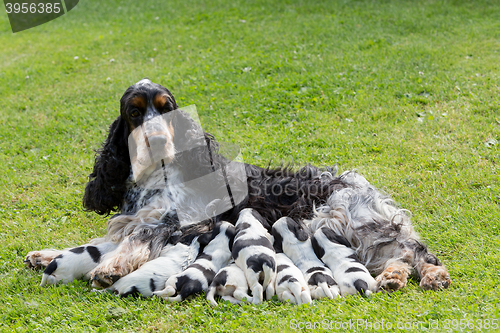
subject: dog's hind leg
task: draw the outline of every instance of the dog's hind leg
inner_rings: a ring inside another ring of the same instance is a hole
[[[41,269],[47,267],[52,260],[59,255],[65,251],[63,250],[42,250],[38,251],[32,251],[27,254],[24,260],[25,265],[29,268],[36,269],[36,270]]]
[[[425,290],[435,290],[446,289],[451,283],[450,275],[446,269],[434,254],[429,253],[426,247],[419,242],[412,242],[408,245],[414,247],[414,266],[420,279],[420,287]]]
[[[376,277],[379,288],[389,291],[396,291],[406,286],[408,277],[412,272],[416,274],[420,280],[420,287],[425,290],[437,290],[447,288],[451,283],[450,275],[444,266],[439,262],[436,256],[428,252],[427,248],[420,242],[414,239],[409,239],[401,244],[398,252],[399,256],[394,256],[399,259],[389,261],[381,274]]]
[[[396,291],[403,288],[407,285],[407,280],[409,275],[411,274],[412,268],[408,263],[398,260],[393,262],[386,267],[383,272],[376,277],[377,285],[377,289],[389,291]]]

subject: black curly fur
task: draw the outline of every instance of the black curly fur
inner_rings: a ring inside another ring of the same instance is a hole
[[[97,152],[93,171],[89,176],[89,182],[86,187],[83,202],[84,208],[90,211],[94,211],[99,214],[104,215],[110,214],[111,211],[121,209],[124,195],[127,189],[126,181],[130,174],[130,159],[127,145],[128,129],[123,119],[120,115],[110,126],[108,137],[105,142],[102,149]]]
[[[322,179],[320,176],[322,170],[311,165],[307,165],[295,171],[289,166],[274,169],[268,168],[261,168],[251,165],[247,165],[247,173],[249,188],[249,199],[247,205],[255,209],[272,225],[275,221],[284,216],[299,220],[313,217],[313,207],[324,204],[326,200],[333,192],[346,186],[343,181],[338,178],[329,179]]]

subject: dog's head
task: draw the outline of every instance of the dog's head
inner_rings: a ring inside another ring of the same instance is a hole
[[[177,105],[171,93],[165,88],[146,79],[144,79],[134,85],[129,87],[121,99],[121,117],[126,124],[129,132],[128,143],[133,172],[136,180],[148,171],[148,169],[154,168],[155,163],[161,160],[165,163],[169,163],[174,159],[176,150],[174,144],[174,128],[175,116],[178,111],[172,112],[177,109]],[[178,130],[187,130],[178,128]]]
[[[173,96],[168,89],[158,84],[152,82],[148,79],[144,79],[129,87],[120,100],[120,116],[127,125],[128,133],[132,133],[132,131],[148,121],[158,116],[177,109],[178,107]]]
[[[174,157],[175,151],[173,138],[174,134],[172,124],[165,122],[162,116],[178,108],[174,98],[168,89],[147,79],[144,79],[129,87],[120,100],[120,114],[110,127],[108,136],[102,148],[97,154],[93,171],[89,177],[89,182],[86,187],[83,202],[84,207],[88,210],[94,211],[100,214],[108,214],[112,211],[120,209],[126,189],[126,181],[130,175],[131,165],[129,150],[129,137],[132,137],[136,145],[137,155],[131,157],[143,160],[143,155],[152,151],[160,152],[166,159],[167,164]]]

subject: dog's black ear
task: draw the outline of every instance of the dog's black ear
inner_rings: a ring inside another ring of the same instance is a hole
[[[127,142],[128,132],[126,123],[120,115],[110,126],[108,137],[105,142],[102,149],[97,152],[93,171],[89,176],[89,182],[86,187],[83,202],[84,208],[102,215],[108,214],[112,211],[121,209],[123,202],[123,197],[126,191],[126,181],[130,174],[130,170],[131,166]]]
[[[321,230],[325,236],[326,236],[329,241],[338,244],[343,245],[349,248],[351,248],[351,244],[350,243],[345,237],[340,235],[336,233],[332,230],[326,227],[322,227]]]
[[[320,259],[322,259],[325,254],[325,250],[323,248],[319,243],[316,238],[316,237],[313,236],[311,239],[311,242],[313,250],[316,256]]]
[[[214,238],[213,236],[213,232],[208,232],[199,236],[198,241],[200,244],[200,253],[202,252],[202,248],[203,248]]]
[[[273,246],[275,250],[276,253],[283,253],[283,239],[281,235],[276,229],[272,228],[272,234],[274,238],[274,242]]]
[[[288,228],[294,235],[299,241],[305,241],[310,238],[309,237],[309,236],[305,229],[303,224],[299,222],[297,222],[291,218],[287,217],[286,220]]]

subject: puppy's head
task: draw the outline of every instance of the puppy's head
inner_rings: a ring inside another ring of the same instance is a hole
[[[282,217],[277,221],[273,224],[272,229],[273,236],[278,236],[290,243],[295,243],[302,242],[306,241],[309,237],[309,235],[304,226],[304,225],[297,222],[291,218],[287,217]]]
[[[270,229],[270,225],[264,217],[254,209],[250,208],[245,208],[239,213],[239,217],[235,225],[241,229],[243,224],[247,224],[250,226],[264,230]]]

